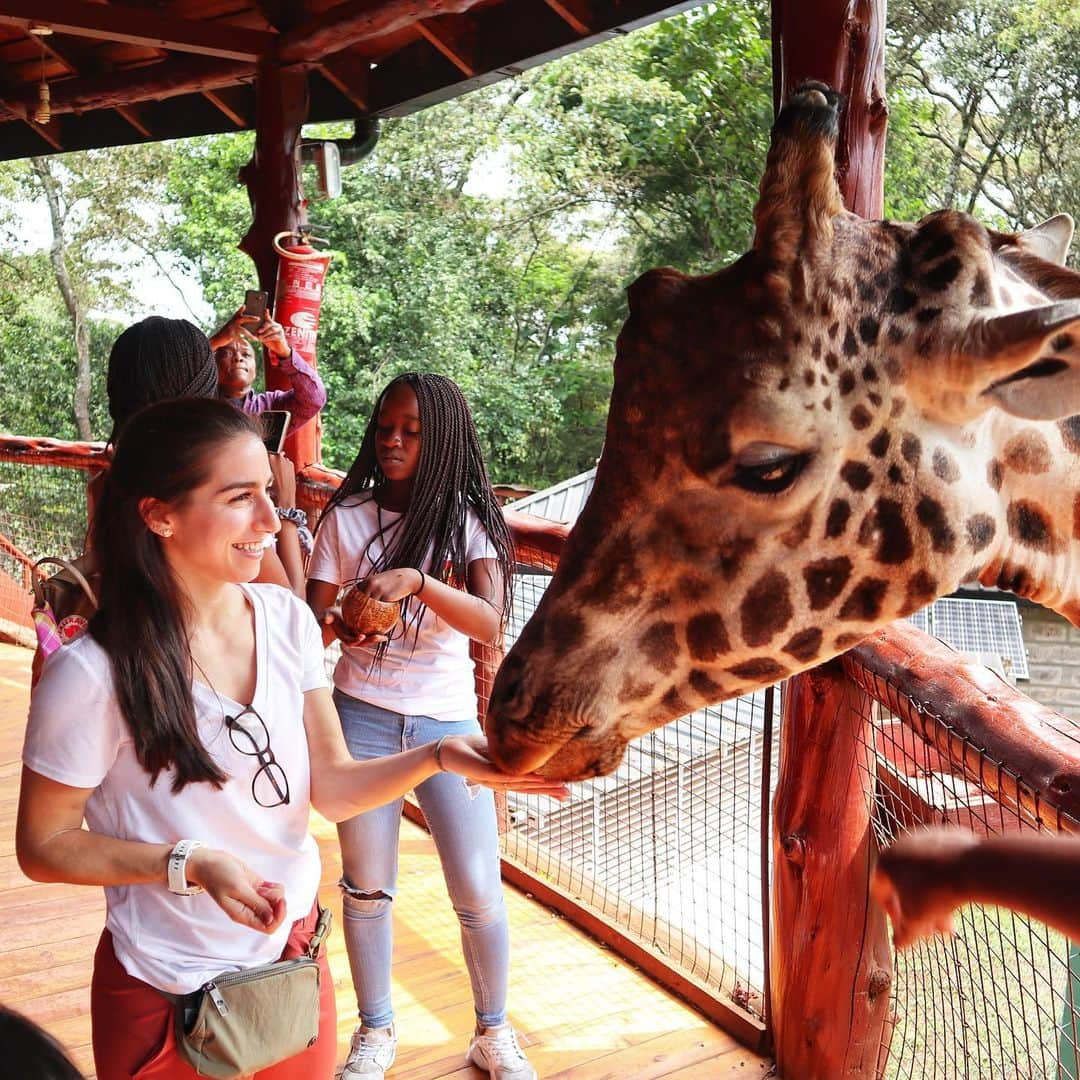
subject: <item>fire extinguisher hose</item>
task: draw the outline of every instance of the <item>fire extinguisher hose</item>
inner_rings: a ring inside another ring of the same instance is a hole
[[[292,231],[287,230],[276,234],[273,240],[272,245],[275,251],[280,257],[295,261],[310,261],[326,259],[326,254],[317,251],[301,252],[291,249],[282,247],[280,242],[286,238],[298,238],[302,241],[309,241],[316,238],[304,237]]]

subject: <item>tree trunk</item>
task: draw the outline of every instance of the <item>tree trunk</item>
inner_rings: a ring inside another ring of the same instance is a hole
[[[79,439],[87,441],[92,437],[89,413],[90,381],[89,333],[86,321],[86,309],[68,269],[64,224],[57,183],[51,172],[47,159],[33,156],[32,164],[40,182],[49,208],[52,231],[50,257],[57,283],[73,326],[76,350],[76,377],[73,398],[73,414]]]

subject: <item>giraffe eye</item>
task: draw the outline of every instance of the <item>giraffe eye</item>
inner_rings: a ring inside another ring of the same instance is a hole
[[[800,453],[771,458],[757,463],[735,464],[734,481],[737,486],[750,493],[774,495],[787,490],[795,481],[809,462],[810,454]]]

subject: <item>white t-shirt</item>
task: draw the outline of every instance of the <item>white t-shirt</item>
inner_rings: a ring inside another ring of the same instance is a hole
[[[398,625],[380,666],[376,666],[374,647],[344,647],[334,673],[334,686],[350,696],[405,715],[430,717],[447,722],[475,719],[477,712],[473,663],[469,653],[469,639],[426,607],[414,642],[416,601],[406,607],[407,630]],[[380,509],[368,491],[345,500],[321,520],[308,568],[308,578],[341,585],[373,574],[386,542],[392,542],[402,515]],[[466,563],[498,557],[479,518],[469,509],[466,521]],[[431,573],[431,551],[419,569]]]
[[[222,972],[277,960],[283,950],[292,922],[311,911],[321,877],[318,847],[309,832],[310,768],[303,716],[303,692],[326,685],[321,634],[308,608],[287,590],[271,584],[242,586],[254,609],[257,658],[256,690],[251,704],[267,725],[271,748],[288,778],[290,802],[270,809],[256,804],[251,790],[259,760],[234,748],[223,718],[239,714],[244,706],[194,681],[193,692],[199,735],[210,756],[230,778],[219,790],[209,783],[189,783],[178,795],[171,791],[172,770],[162,771],[154,786],[135,756],[133,741],[114,695],[110,659],[88,633],[51,656],[32,697],[22,761],[33,771],[71,787],[94,788],[84,811],[91,831],[116,838],[168,844],[190,837],[237,856],[266,880],[284,884],[288,914],[272,936],[233,923],[206,893],[186,897],[170,893],[163,882],[106,888],[107,920],[118,960],[128,974],[170,993],[188,993]]]

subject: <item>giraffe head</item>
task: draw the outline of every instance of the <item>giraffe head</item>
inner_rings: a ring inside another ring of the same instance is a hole
[[[839,97],[823,85],[806,84],[777,117],[757,208],[753,248],[730,267],[700,278],[665,269],[647,272],[629,290],[630,316],[620,335],[606,441],[593,488],[546,595],[496,676],[487,724],[494,758],[505,767],[574,780],[611,771],[620,762],[627,741],[689,711],[775,682],[843,651],[879,626],[910,613],[975,576],[1062,608],[1078,583],[1062,585],[1059,560],[1080,543],[1080,509],[1062,476],[1079,461],[1080,393],[1080,275],[1062,268],[1073,225],[1064,215],[1021,235],[994,233],[961,212],[939,212],[915,224],[866,221],[844,210],[833,172]]]

